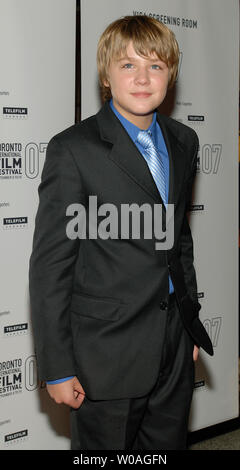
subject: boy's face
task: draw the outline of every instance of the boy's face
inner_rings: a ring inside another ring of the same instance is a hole
[[[108,72],[108,80],[103,84],[110,87],[114,105],[119,112],[128,120],[139,127],[145,129],[151,124],[153,112],[162,102],[166,95],[169,78],[169,70],[166,64],[159,59],[155,54],[145,58],[138,55],[135,51],[131,41],[126,49],[126,54],[119,60],[115,60],[111,61]]]

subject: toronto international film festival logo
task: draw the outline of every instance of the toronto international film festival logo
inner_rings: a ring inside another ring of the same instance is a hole
[[[79,203],[74,203],[69,205],[66,210],[66,215],[73,218],[66,224],[66,235],[70,240],[81,239],[95,239],[100,238],[104,240],[110,239],[140,239],[142,215],[143,215],[143,227],[144,239],[152,239],[154,237],[158,240],[155,244],[155,250],[168,250],[172,248],[174,243],[174,204],[167,204],[166,207],[161,204],[154,204],[153,209],[151,204],[145,203],[140,206],[136,203],[128,204],[121,204],[120,215],[118,209],[113,203],[105,203],[97,207],[97,196],[89,196],[89,209],[87,213],[85,206]],[[105,217],[105,218],[98,223],[98,217]],[[119,228],[119,214],[120,216],[120,231]],[[88,223],[88,231],[87,228],[87,221]]]

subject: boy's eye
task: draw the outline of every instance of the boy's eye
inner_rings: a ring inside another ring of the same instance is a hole
[[[161,68],[159,65],[155,64],[154,65],[153,63],[152,68],[156,70],[160,70]]]
[[[130,69],[133,67],[133,64],[129,63],[127,63],[123,65],[123,68]]]

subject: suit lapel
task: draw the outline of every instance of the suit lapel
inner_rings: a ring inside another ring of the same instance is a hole
[[[113,144],[111,149],[108,153],[108,157],[125,172],[136,183],[154,199],[158,203],[164,205],[147,163],[120,122],[111,109],[107,102],[97,115],[97,119],[102,140],[106,141]],[[179,142],[169,127],[165,122],[164,117],[158,114],[157,118],[163,134],[169,155],[169,193],[168,204],[176,204],[181,188],[183,175],[184,175],[185,160],[182,148],[180,147]]]
[[[157,120],[161,128],[162,132],[168,152],[169,158],[169,185],[168,204],[177,204],[180,195],[185,172],[186,159],[185,150],[177,138],[172,131],[164,116],[157,113]]]

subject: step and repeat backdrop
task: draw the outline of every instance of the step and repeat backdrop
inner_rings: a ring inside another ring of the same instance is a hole
[[[190,214],[190,218],[195,247],[195,264],[198,280],[198,296],[202,306],[200,316],[213,342],[215,354],[211,359],[202,350],[196,368],[196,383],[190,420],[190,430],[194,431],[238,416],[238,166],[238,0],[134,0],[100,0],[81,0],[81,119],[95,113],[101,106],[97,81],[96,52],[98,38],[107,25],[116,18],[129,14],[148,14],[168,25],[175,32],[181,51],[180,69],[176,88],[169,95],[160,110],[196,129],[200,142],[197,177]],[[38,188],[48,142],[53,135],[75,122],[75,56],[76,0],[21,0],[0,0],[0,46],[1,65],[0,90],[0,290],[0,449],[69,449],[69,410],[63,406],[55,405],[38,380],[30,313],[28,287],[28,269],[38,198]]]

